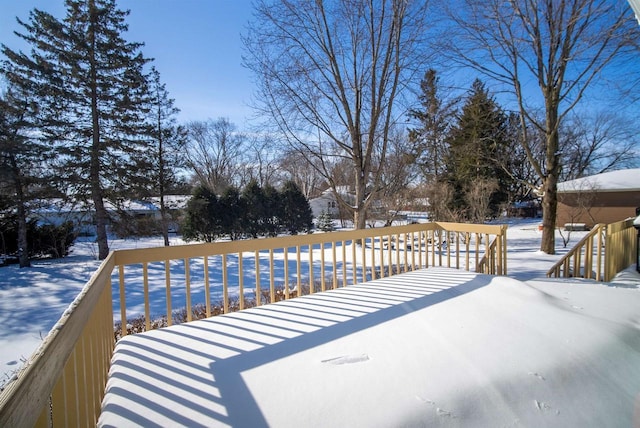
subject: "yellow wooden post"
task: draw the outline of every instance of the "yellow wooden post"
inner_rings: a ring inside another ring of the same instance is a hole
[[[222,254],[222,270],[223,304],[223,313],[229,313],[229,305],[228,282],[228,273],[227,254]]]
[[[127,329],[126,306],[125,289],[124,270],[124,266],[120,264],[119,269],[119,288],[120,310],[121,323],[122,329],[121,327],[122,332],[121,333],[122,337],[127,336]]]
[[[270,283],[269,281],[270,287],[270,302],[273,303],[276,301],[275,288],[275,284],[274,261],[274,251],[273,249],[269,249],[269,263]]]
[[[261,304],[261,297],[260,274],[260,265],[259,250],[255,250],[255,284],[256,302],[256,306],[260,306]]]
[[[244,277],[243,262],[244,258],[243,257],[243,253],[240,251],[238,254],[238,276],[239,298],[239,310],[243,310],[245,306],[244,293]]]
[[[192,309],[190,279],[190,267],[189,258],[184,258],[185,282],[186,306],[187,323],[193,320]],[[223,276],[226,266],[223,265]]]
[[[209,275],[209,266],[208,261],[209,257],[205,255],[203,258],[204,281],[205,293],[205,309],[207,318],[211,316],[210,286]],[[239,273],[239,277],[241,277],[241,270]]]
[[[309,252],[309,274],[310,292],[313,293],[315,292],[314,288],[315,286],[314,282],[313,261],[313,245],[309,244],[308,248]]]
[[[172,310],[171,293],[170,276],[171,278],[170,271],[170,260],[165,260],[165,280],[166,302],[166,314],[168,327],[172,325]],[[126,319],[122,321],[126,324]]]
[[[148,331],[151,329],[150,310],[149,291],[148,268],[148,263],[144,261],[143,266],[143,286],[144,300],[145,322],[145,330]]]

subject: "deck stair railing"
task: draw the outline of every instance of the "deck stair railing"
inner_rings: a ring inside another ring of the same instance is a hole
[[[128,335],[127,320],[135,316],[144,316],[144,330],[150,329],[159,288],[167,326],[172,323],[172,315],[178,306],[186,312],[185,321],[192,321],[196,316],[192,309],[197,300],[204,295],[204,317],[215,313],[210,301],[220,298],[220,312],[230,312],[232,293],[236,296],[238,309],[275,300],[278,293],[285,298],[340,287],[430,266],[441,266],[506,275],[506,226],[441,223],[427,223],[383,228],[168,247],[114,251],[105,259],[78,296],[14,380],[0,394],[0,427],[47,426],[95,426],[99,415],[116,338],[114,325],[121,321],[121,335]],[[132,293],[143,297],[143,308],[128,306]]]
[[[566,254],[547,272],[547,277],[566,278],[572,277],[592,279],[599,281],[609,282],[622,270],[633,264],[636,251],[636,232],[633,226],[633,218],[610,224],[597,224]]]

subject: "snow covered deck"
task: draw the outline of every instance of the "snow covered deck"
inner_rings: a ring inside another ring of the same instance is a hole
[[[582,283],[524,282],[445,268],[429,268],[220,316],[125,337],[117,343],[99,422],[99,426],[252,426],[297,427],[322,426],[640,426],[640,294],[637,290]]]

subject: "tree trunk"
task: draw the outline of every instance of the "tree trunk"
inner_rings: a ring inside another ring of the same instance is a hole
[[[164,246],[170,246],[168,230],[168,215],[164,199],[164,193],[161,189],[160,199],[160,203],[161,225],[162,233],[164,241]]]
[[[546,157],[547,174],[543,182],[543,187],[544,195],[542,200],[543,212],[543,232],[541,242],[540,250],[547,254],[555,254],[555,236],[557,205],[558,201],[557,196],[557,185],[560,173],[559,143],[558,126],[559,128],[558,111],[558,96],[556,91],[550,96],[546,95],[546,128],[547,132]]]
[[[27,212],[25,204],[25,196],[23,186],[23,182],[15,155],[9,155],[16,195],[18,230],[18,255],[20,268],[30,267],[29,253],[28,248],[27,225]]]
[[[364,209],[358,209],[354,211],[354,223],[355,229],[365,229],[366,227],[366,213]]]
[[[30,264],[28,247],[27,230],[26,211],[24,203],[21,195],[18,201],[17,209],[18,219],[18,250],[19,264],[20,268],[28,267],[32,266]],[[21,190],[19,193],[22,194]]]
[[[368,175],[366,171],[362,170],[366,168],[361,167],[355,171],[355,206],[353,212],[354,227],[358,230],[366,228],[366,206],[365,202],[366,194],[366,179]],[[361,158],[355,158],[354,163],[358,165],[364,164]]]
[[[107,257],[109,252],[107,231],[108,217],[103,198],[103,190],[100,180],[101,162],[100,155],[102,150],[101,143],[101,133],[98,103],[98,88],[96,53],[96,37],[94,27],[97,19],[94,1],[90,1],[88,7],[90,15],[90,21],[88,37],[90,41],[90,49],[89,56],[90,64],[89,83],[91,91],[92,141],[91,146],[89,179],[91,188],[91,194],[94,205],[98,248],[98,257],[100,261]]]
[[[109,252],[107,231],[108,215],[101,194],[101,189],[96,189],[94,185],[92,184],[93,189],[92,194],[95,210],[96,231],[98,247],[98,259],[102,260],[107,257]]]
[[[543,189],[544,189],[544,195],[542,200],[543,214],[543,229],[540,250],[547,254],[555,254],[555,231],[556,225],[557,201],[557,176],[549,175],[545,181]]]

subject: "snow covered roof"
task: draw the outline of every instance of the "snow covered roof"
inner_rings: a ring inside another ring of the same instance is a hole
[[[73,202],[69,202],[59,198],[52,198],[50,199],[40,200],[35,202],[33,211],[42,215],[59,213],[79,212],[88,211],[94,205],[90,202],[85,203],[81,201]],[[147,200],[123,200],[117,205],[105,200],[105,206],[107,210],[111,210],[122,209],[126,211],[139,212],[151,211],[149,212],[159,211],[160,207],[160,197],[152,197]],[[170,209],[180,209],[185,208],[188,201],[191,197],[190,195],[166,195],[164,198],[165,205]]]
[[[630,169],[607,172],[564,182],[558,184],[558,193],[568,193],[582,191],[588,191],[597,190],[601,192],[628,191],[640,191],[640,167],[634,169]]]

